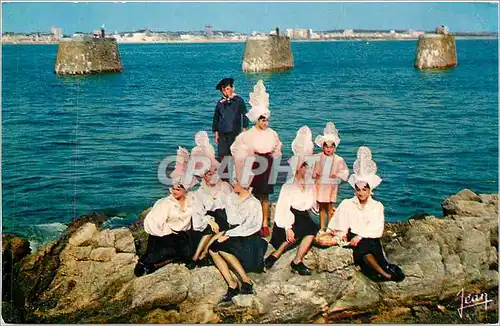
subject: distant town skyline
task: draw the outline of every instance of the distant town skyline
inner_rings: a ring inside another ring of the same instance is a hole
[[[498,3],[426,3],[422,2],[418,3],[286,3],[281,2],[265,3],[237,3],[74,3],[4,3],[2,9],[3,32],[49,32],[52,25],[62,29],[64,34],[71,34],[77,32],[91,32],[104,24],[106,30],[113,32],[135,31],[147,27],[154,31],[203,31],[206,24],[212,25],[214,30],[228,30],[241,33],[261,32],[270,31],[277,27],[281,29],[292,28],[309,28],[313,30],[360,29],[371,30],[433,30],[438,25],[443,24],[448,26],[452,32],[496,32],[498,28]]]

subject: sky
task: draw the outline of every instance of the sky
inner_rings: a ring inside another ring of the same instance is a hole
[[[264,2],[242,3],[235,2],[187,3],[130,3],[125,2],[89,3],[67,3],[2,2],[2,22],[3,32],[49,32],[52,25],[62,28],[64,34],[70,35],[75,32],[91,32],[104,24],[107,31],[134,31],[148,27],[153,31],[197,31],[204,30],[206,24],[211,24],[214,30],[229,30],[248,34],[253,31],[268,32],[277,27],[283,30],[287,28],[310,28],[314,31],[337,29],[394,29],[433,30],[438,25],[443,24],[448,26],[452,32],[475,31],[498,31],[498,3],[446,3],[442,2],[426,3],[419,2],[407,3],[390,3],[386,2],[372,3],[322,3],[318,2],[302,3]]]

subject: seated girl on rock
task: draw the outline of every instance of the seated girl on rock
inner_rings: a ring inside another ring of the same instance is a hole
[[[191,152],[191,159],[196,160],[195,171],[200,170],[199,165],[204,164],[198,160],[203,157],[210,161],[210,166],[198,175],[202,178],[200,186],[194,193],[196,198],[198,209],[193,213],[192,222],[191,240],[194,254],[191,259],[186,266],[190,269],[200,266],[206,266],[210,264],[208,253],[208,248],[215,234],[229,229],[230,225],[227,220],[226,210],[223,202],[223,198],[233,193],[232,185],[220,179],[217,170],[221,164],[215,159],[215,149],[211,146],[207,132],[201,131],[195,135],[195,141],[196,145]]]
[[[189,159],[189,153],[186,149],[179,147],[177,154],[177,159],[175,168],[171,175],[172,180],[171,195],[157,201],[145,218],[144,223],[144,229],[149,234],[146,252],[139,260],[135,268],[134,272],[137,277],[154,272],[158,265],[174,261],[188,262],[191,257],[191,247],[189,234],[188,232],[191,228],[191,219],[196,203],[195,197],[192,192],[187,191],[197,182],[193,177],[186,181],[184,177]]]
[[[359,266],[364,275],[375,281],[386,281],[390,280],[398,282],[405,278],[403,271],[396,265],[389,263],[384,255],[380,240],[384,229],[384,205],[372,198],[372,191],[381,183],[382,179],[376,175],[377,169],[376,163],[372,159],[371,149],[362,145],[358,150],[356,160],[353,167],[354,172],[349,178],[348,182],[356,190],[353,198],[343,200],[336,210],[335,215],[328,225],[327,235],[333,235],[344,241],[348,241],[353,250],[354,263]]]
[[[294,155],[289,161],[290,166],[295,169],[295,175],[293,183],[286,183],[282,186],[276,207],[275,214],[275,222],[270,243],[276,249],[265,260],[266,269],[270,269],[284,252],[289,249],[298,244],[298,248],[295,257],[291,263],[292,272],[298,273],[301,275],[311,275],[311,271],[302,261],[312,245],[315,235],[318,231],[318,226],[311,218],[309,210],[317,207],[317,202],[315,196],[315,187],[314,182],[306,182],[306,175],[312,176],[312,168],[305,162],[305,157],[312,155],[314,147],[311,131],[307,126],[303,126],[299,130],[292,144],[292,148]]]
[[[262,212],[261,205],[258,199],[251,194],[250,182],[239,181],[235,181],[234,189],[234,193],[224,197],[224,203],[229,223],[237,226],[227,231],[221,232],[213,238],[217,239],[210,245],[209,252],[216,266],[221,273],[228,285],[227,293],[223,296],[221,302],[230,301],[235,296],[239,294],[253,294],[253,284],[250,278],[248,277],[247,272],[255,272],[259,273],[263,271],[264,265],[263,259],[268,245],[266,241],[260,237],[260,232],[262,224]],[[241,287],[238,287],[238,281],[231,275],[230,270],[233,270],[241,281]]]

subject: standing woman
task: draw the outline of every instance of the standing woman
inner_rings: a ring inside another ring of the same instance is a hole
[[[174,171],[171,173],[172,185],[170,189],[171,195],[157,201],[145,218],[144,223],[144,229],[149,234],[146,252],[139,260],[135,268],[134,272],[137,277],[154,272],[158,264],[179,260],[183,262],[188,262],[191,256],[191,246],[188,232],[191,228],[191,220],[193,212],[196,211],[196,201],[194,195],[188,191],[197,181],[193,178],[187,181],[185,175],[189,158],[189,152],[180,146],[177,152],[177,159]]]
[[[307,126],[303,126],[299,130],[292,144],[292,148],[294,155],[298,161],[295,171],[294,183],[286,183],[282,186],[276,207],[275,216],[275,224],[273,230],[272,237],[270,242],[275,249],[265,260],[265,265],[267,269],[271,268],[280,256],[288,249],[295,245],[299,246],[294,259],[291,263],[292,272],[297,272],[301,275],[311,275],[311,270],[303,264],[302,260],[311,247],[315,236],[318,231],[318,226],[312,219],[309,211],[316,208],[317,204],[315,196],[314,185],[312,182],[308,182],[307,177],[311,177],[312,169],[305,161],[305,157],[312,155],[314,146],[312,140],[312,135],[310,130]]]
[[[255,175],[251,183],[252,191],[253,195],[258,198],[261,204],[263,217],[261,235],[266,238],[269,234],[269,224],[268,226],[270,204],[269,199],[269,194],[273,193],[273,185],[269,183],[269,178],[274,158],[280,158],[282,144],[276,131],[268,127],[270,118],[269,103],[269,95],[267,92],[262,80],[259,80],[250,94],[250,104],[252,108],[246,115],[252,123],[256,123],[253,127],[239,135],[231,147],[231,152],[234,157],[237,180],[240,182],[243,175],[243,170],[246,158],[253,155],[262,157],[267,163],[267,167],[265,171],[259,175]],[[255,162],[252,168],[257,168],[259,163]]]
[[[361,272],[374,281],[381,281],[390,280],[398,282],[405,278],[403,271],[397,266],[388,262],[383,252],[380,240],[384,229],[384,207],[382,203],[372,198],[372,191],[381,183],[382,179],[376,175],[377,169],[376,163],[372,159],[371,149],[362,145],[358,150],[356,160],[353,167],[354,173],[350,176],[348,181],[355,191],[355,197],[343,200],[337,209],[335,216],[329,223],[327,232],[348,241],[353,248],[353,256],[355,264],[360,266]]]

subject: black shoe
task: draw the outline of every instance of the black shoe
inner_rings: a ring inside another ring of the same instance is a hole
[[[405,275],[403,271],[402,271],[400,267],[394,264],[389,264],[387,267],[388,272],[391,276],[391,279],[389,280],[396,282],[400,282],[404,280],[405,279]]]
[[[198,262],[198,261],[191,260],[185,264],[186,267],[191,270],[195,268],[196,266],[197,268]]]
[[[139,261],[135,267],[134,270],[134,275],[135,273],[136,277],[139,277],[145,274],[150,274],[154,272],[154,267],[150,264],[146,264],[142,262]]]
[[[226,294],[221,298],[221,302],[228,302],[232,300],[232,298],[240,293],[240,291],[238,287],[234,288],[228,287],[228,290]]]
[[[249,294],[253,294],[253,284],[248,283],[244,282],[243,282],[241,286],[240,293],[240,294],[245,295]]]
[[[295,264],[292,260],[291,264],[292,272],[296,273],[297,271],[299,274],[300,275],[311,275],[312,273],[312,271],[303,264],[303,262],[298,263],[300,264]]]
[[[278,258],[271,254],[264,260],[265,268],[268,269],[272,268],[277,260],[278,260]]]

